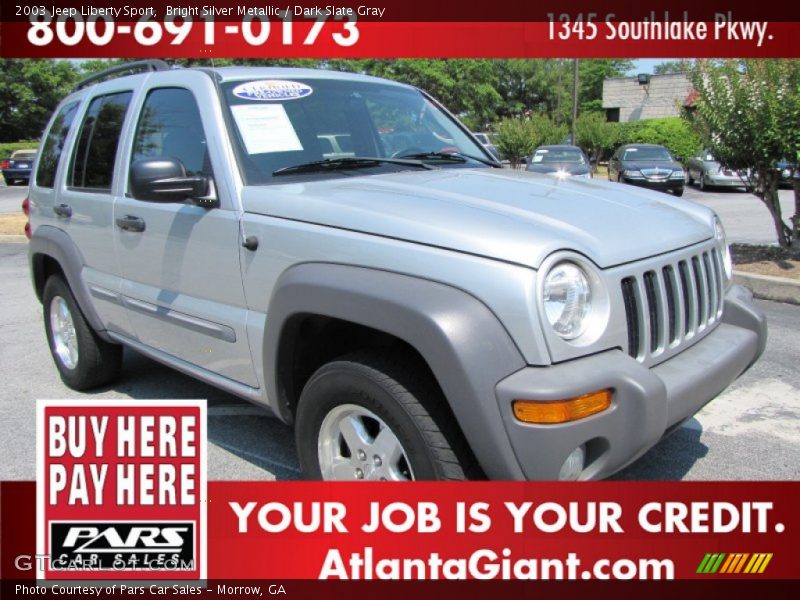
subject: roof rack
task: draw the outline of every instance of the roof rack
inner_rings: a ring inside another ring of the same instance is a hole
[[[171,69],[170,65],[164,61],[159,59],[145,60],[131,62],[111,67],[100,72],[92,75],[82,80],[73,88],[73,92],[80,90],[92,84],[123,74],[132,74],[137,72],[162,71]]]

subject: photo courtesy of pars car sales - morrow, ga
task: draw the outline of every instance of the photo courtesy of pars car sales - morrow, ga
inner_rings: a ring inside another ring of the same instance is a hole
[[[65,1],[57,5],[18,4],[0,11],[0,268],[3,344],[0,348],[0,586],[3,596],[335,596],[377,592],[396,598],[455,592],[473,597],[566,589],[571,593],[616,594],[621,586],[592,580],[648,580],[647,592],[676,579],[689,595],[714,590],[785,597],[797,592],[800,482],[800,172],[800,19],[790,11],[741,4],[559,5],[475,7],[448,0],[432,6],[250,2],[104,5]]]

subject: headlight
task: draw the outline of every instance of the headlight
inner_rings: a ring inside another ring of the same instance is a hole
[[[569,340],[576,338],[582,334],[586,326],[587,317],[591,308],[591,287],[586,273],[574,263],[568,262],[562,262],[553,267],[545,278],[543,289],[543,300],[546,317],[556,333],[564,339]]]
[[[673,179],[685,179],[685,172],[682,170],[676,170],[671,173],[670,178]]]
[[[630,179],[643,179],[644,177],[640,171],[634,170],[624,170],[623,173],[624,176]]]
[[[722,253],[723,263],[726,279],[730,281],[732,274],[732,259],[729,245],[727,243],[725,230],[719,218],[715,216],[714,224],[715,228],[715,237],[720,246]]]

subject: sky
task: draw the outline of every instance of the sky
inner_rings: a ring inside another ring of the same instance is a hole
[[[628,75],[635,75],[641,73],[646,73],[653,74],[656,65],[665,62],[679,60],[674,58],[657,58],[655,59],[634,59],[634,69],[628,72]]]

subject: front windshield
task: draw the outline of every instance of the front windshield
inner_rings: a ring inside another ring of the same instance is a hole
[[[632,161],[672,161],[672,158],[668,151],[664,148],[656,147],[640,147],[636,148],[629,148],[625,150],[623,160]]]
[[[582,165],[586,163],[585,162],[583,154],[580,150],[571,148],[543,148],[535,151],[531,161],[535,164],[540,163],[542,164],[553,163],[566,163]]]
[[[317,161],[371,157],[388,158],[433,153],[469,155],[485,159],[485,152],[458,125],[415,89],[380,83],[327,79],[260,80],[238,81],[221,84],[234,126],[234,138],[246,185],[285,183],[286,177],[273,179],[274,172],[284,168]],[[327,169],[321,172],[303,172],[291,177],[315,179],[354,175],[350,170]],[[462,161],[435,161],[435,157],[423,159],[440,168],[481,167],[486,165],[468,158]],[[413,168],[408,165],[381,163],[356,173],[360,175],[389,172]]]

